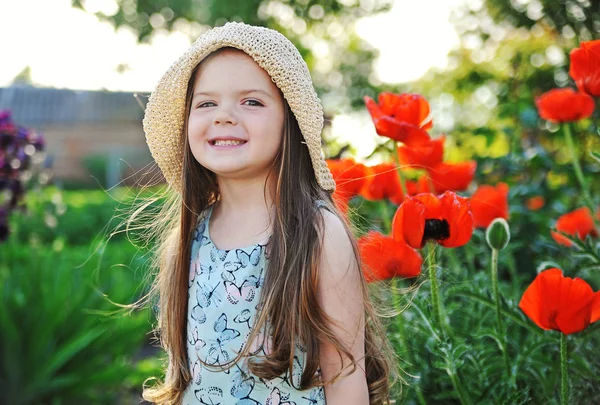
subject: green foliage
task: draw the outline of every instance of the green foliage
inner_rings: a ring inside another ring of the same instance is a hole
[[[565,33],[571,32],[587,40],[600,36],[600,0],[588,0],[584,1],[572,0],[557,1],[553,0],[538,0],[534,2],[495,0],[485,0],[485,6],[490,16],[498,23],[509,21],[512,26],[530,29],[538,22],[542,21],[554,27],[557,31]]]
[[[108,232],[114,232],[111,241],[119,241],[128,237],[124,231],[123,222],[126,218],[138,191],[130,191],[125,188],[117,188],[110,193],[102,190],[83,190],[66,191],[53,187],[49,187],[35,193],[32,191],[28,197],[26,211],[11,218],[12,238],[21,243],[38,243],[45,244],[52,243],[56,240],[62,240],[68,245],[89,245],[93,240],[105,237]],[[144,198],[152,194],[157,189],[149,189],[143,194],[137,197]],[[159,206],[160,200],[150,208]]]
[[[15,405],[48,403],[65,405],[78,403],[113,404],[122,392],[131,387],[132,375],[137,375],[131,357],[138,351],[150,329],[149,309],[128,314],[119,313],[117,307],[111,301],[122,304],[132,303],[141,296],[142,267],[145,260],[129,243],[113,243],[94,254],[88,248],[65,245],[63,239],[51,244],[20,245],[14,238],[0,245],[0,327],[2,334],[0,341],[0,389],[4,403]]]

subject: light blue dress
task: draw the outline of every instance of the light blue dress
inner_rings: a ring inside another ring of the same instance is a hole
[[[196,405],[200,404],[217,405],[221,404],[252,405],[256,404],[273,405],[326,405],[323,386],[301,391],[297,389],[303,369],[306,352],[300,344],[296,346],[294,370],[291,378],[286,374],[272,380],[264,380],[249,373],[245,361],[240,361],[229,369],[215,370],[202,365],[199,358],[208,364],[217,365],[227,364],[244,346],[255,319],[256,309],[264,279],[268,257],[265,253],[266,244],[256,244],[245,248],[226,250],[218,250],[211,241],[208,224],[214,205],[211,205],[199,218],[192,242],[189,281],[187,329],[187,344],[188,362],[192,380],[184,392],[182,405]],[[267,343],[264,348],[259,347],[262,339],[250,350],[262,355],[270,350]]]

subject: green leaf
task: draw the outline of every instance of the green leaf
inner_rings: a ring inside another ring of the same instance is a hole
[[[84,349],[105,332],[105,327],[98,327],[91,329],[82,331],[81,335],[75,337],[65,345],[59,348],[59,349],[53,356],[51,361],[39,370],[39,375],[46,377],[50,377],[61,367]]]

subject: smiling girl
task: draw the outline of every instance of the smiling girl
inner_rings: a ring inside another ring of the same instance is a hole
[[[157,224],[166,222],[156,251],[161,263],[152,291],[159,296],[158,330],[169,359],[165,382],[144,390],[144,399],[161,404],[388,404],[392,354],[386,336],[374,313],[361,269],[361,262],[349,222],[336,208],[331,195],[336,187],[321,150],[323,113],[306,65],[295,46],[277,31],[234,22],[206,32],[164,75],[149,100],[144,119],[144,128],[151,153],[165,176],[171,197],[170,209],[157,218]]]

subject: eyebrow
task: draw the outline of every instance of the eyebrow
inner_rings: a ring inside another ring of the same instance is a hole
[[[242,90],[237,93],[241,95],[246,95],[252,93],[260,93],[272,99],[274,99],[273,98],[270,94],[263,90],[259,89],[249,89],[245,90]],[[209,96],[213,96],[217,93],[215,92],[208,91],[204,91],[202,92],[198,92],[193,94],[193,98],[194,98],[201,95]]]

